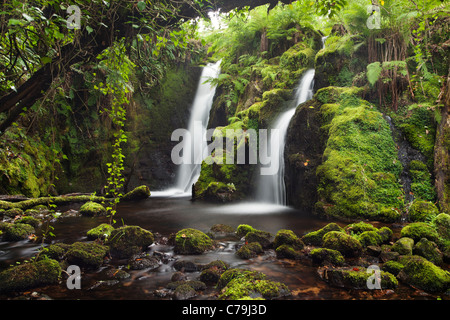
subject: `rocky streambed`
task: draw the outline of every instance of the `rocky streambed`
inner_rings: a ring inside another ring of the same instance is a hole
[[[263,213],[259,210],[240,212],[237,207],[223,207],[221,211],[214,210],[217,206],[191,202],[185,199],[152,198],[142,201],[127,202],[119,206],[117,216],[122,218],[123,222],[110,226],[107,217],[101,215],[87,216],[80,215],[81,203],[59,208],[63,215],[52,221],[54,237],[48,236],[42,247],[40,237],[29,234],[21,239],[5,238],[11,228],[27,224],[24,215],[17,219],[4,215],[2,227],[0,289],[1,299],[133,299],[176,300],[199,299],[203,300],[264,299],[303,300],[310,299],[449,299],[450,282],[448,241],[450,232],[450,216],[441,213],[430,223],[420,222],[391,225],[365,221],[347,223],[318,220],[296,210],[273,209]],[[38,235],[46,225],[41,223],[32,227]]]

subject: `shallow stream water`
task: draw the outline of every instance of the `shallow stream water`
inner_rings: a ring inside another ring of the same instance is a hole
[[[267,250],[265,254],[249,260],[240,259],[235,254],[237,245],[242,244],[241,240],[231,237],[218,240],[220,244],[216,249],[201,255],[191,256],[175,255],[172,245],[154,243],[149,250],[163,253],[169,259],[154,270],[128,270],[126,261],[109,261],[99,270],[83,271],[80,290],[67,288],[65,279],[59,284],[33,290],[46,295],[53,299],[112,299],[117,300],[140,299],[170,299],[170,296],[162,297],[155,294],[156,290],[160,290],[166,287],[175,271],[172,264],[178,260],[186,260],[201,264],[205,264],[220,259],[235,267],[263,272],[272,280],[284,282],[293,294],[286,299],[436,299],[437,297],[402,285],[396,290],[376,290],[372,291],[352,290],[331,287],[319,277],[316,267],[307,261],[296,261],[285,259],[276,259],[274,250]],[[167,237],[183,228],[195,228],[207,233],[214,224],[225,224],[235,228],[240,224],[249,224],[255,228],[276,234],[279,229],[290,229],[300,236],[310,231],[318,229],[330,222],[317,219],[308,213],[286,207],[261,203],[227,204],[212,204],[190,201],[189,197],[152,197],[147,200],[121,204],[118,209],[115,225],[138,225],[157,234],[159,239]],[[59,219],[54,224],[55,228],[53,242],[72,243],[76,241],[86,241],[86,231],[108,220],[106,217],[86,217],[78,216]],[[6,243],[0,242],[0,270],[20,259],[26,259],[36,254],[40,244],[28,241]],[[127,279],[112,281],[106,275],[112,268],[123,268],[132,276]],[[213,285],[208,285],[207,289],[194,299],[217,299],[218,292]],[[186,272],[188,279],[197,280],[201,272]],[[78,209],[79,204],[64,209]]]

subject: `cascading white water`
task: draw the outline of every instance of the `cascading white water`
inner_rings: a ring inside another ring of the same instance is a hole
[[[211,78],[217,78],[220,72],[220,67],[221,59],[219,61],[213,64],[209,64],[203,68],[196,93],[193,103],[191,113],[187,130],[190,132],[192,137],[199,137],[195,133],[200,131],[202,139],[206,139],[203,133],[205,133],[208,124],[211,106],[212,106],[215,93],[216,87],[205,81]],[[201,163],[203,159],[203,145],[202,141],[195,141],[183,140],[183,150],[190,148],[191,152],[187,152],[183,157],[192,157],[189,159],[184,159],[184,163],[179,166],[175,189],[185,193],[190,191],[193,183],[195,183],[200,175]],[[201,128],[197,127],[201,122]]]
[[[285,141],[290,121],[294,115],[298,105],[312,98],[313,94],[314,69],[308,69],[302,77],[296,90],[294,100],[294,106],[280,115],[272,128],[279,130],[279,139],[275,145],[268,145],[268,149],[272,152],[278,152],[278,157],[279,169],[277,173],[273,175],[261,175],[260,178],[256,195],[256,199],[263,202],[281,205],[286,205],[286,194],[284,178],[285,167],[284,162],[284,153]],[[272,140],[268,139],[268,143]]]

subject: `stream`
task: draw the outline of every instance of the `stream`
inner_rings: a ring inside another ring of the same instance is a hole
[[[330,286],[319,277],[316,266],[312,265],[310,261],[282,259],[277,259],[273,250],[266,250],[264,254],[248,260],[239,259],[235,254],[237,245],[243,242],[233,237],[218,238],[219,245],[216,249],[201,255],[190,256],[174,254],[172,246],[161,240],[184,228],[195,228],[207,233],[214,224],[225,224],[235,228],[240,224],[248,224],[258,229],[268,231],[274,234],[281,229],[290,229],[300,236],[310,231],[318,229],[331,222],[317,219],[309,213],[277,205],[255,203],[229,204],[216,204],[190,201],[189,197],[181,196],[173,197],[153,196],[146,200],[119,204],[116,220],[116,227],[122,226],[122,221],[127,225],[138,225],[153,232],[158,240],[149,248],[149,252],[157,252],[165,256],[164,262],[156,269],[148,270],[128,270],[126,261],[106,261],[100,269],[91,271],[83,270],[81,277],[81,289],[67,289],[65,277],[59,284],[35,289],[28,293],[35,291],[54,299],[63,300],[72,299],[91,300],[105,299],[112,300],[140,300],[171,299],[170,295],[162,296],[156,292],[163,291],[176,271],[173,266],[174,262],[183,260],[203,264],[219,259],[225,261],[233,268],[240,268],[263,272],[272,280],[285,283],[293,294],[285,299],[293,300],[392,299],[436,299],[435,296],[401,285],[395,291],[389,290],[348,290]],[[92,217],[74,216],[59,219],[53,224],[55,228],[52,242],[72,243],[76,241],[86,241],[86,231],[108,220],[108,217]],[[41,244],[25,240],[18,242],[0,242],[0,269],[6,268],[10,264],[34,256]],[[217,299],[218,292],[212,284],[193,299],[206,300]],[[107,273],[120,267],[131,275],[127,278],[119,281],[108,278]],[[189,280],[198,280],[201,271],[184,273]],[[78,209],[80,204],[75,204],[60,209],[64,210]]]

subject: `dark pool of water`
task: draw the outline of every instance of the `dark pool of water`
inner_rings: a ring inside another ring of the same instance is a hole
[[[164,252],[173,258],[170,263],[162,264],[157,270],[127,270],[132,276],[115,284],[101,281],[109,280],[106,274],[109,269],[127,266],[122,262],[112,261],[99,270],[82,273],[81,290],[68,290],[64,279],[60,284],[34,290],[56,299],[161,299],[154,295],[154,291],[166,287],[175,271],[172,266],[175,260],[188,260],[203,264],[220,259],[235,267],[264,272],[270,279],[285,283],[293,293],[288,299],[433,299],[437,298],[401,285],[396,291],[372,291],[345,290],[332,287],[320,279],[316,267],[309,264],[296,261],[276,259],[273,250],[254,259],[243,260],[236,257],[234,247],[239,243],[239,239],[223,239],[219,248],[206,254],[194,256],[176,256],[169,245],[152,245],[151,250]],[[233,205],[221,205],[190,201],[187,197],[153,197],[144,201],[120,204],[115,218],[117,227],[123,223],[127,225],[137,225],[166,237],[184,228],[196,228],[207,233],[214,224],[227,224],[234,228],[241,224],[248,224],[258,229],[268,231],[274,234],[281,229],[290,229],[300,236],[312,230],[318,229],[330,222],[317,219],[307,212],[261,203],[249,203]],[[69,217],[57,221],[54,225],[55,238],[51,241],[69,243],[86,240],[86,231],[109,219],[105,217]],[[28,258],[34,255],[41,245],[37,243],[24,241],[11,243],[0,243],[0,269],[18,260]],[[209,286],[197,299],[215,299],[218,293],[213,286]],[[198,279],[200,272],[187,273],[188,279]],[[72,208],[78,209],[75,204]]]

